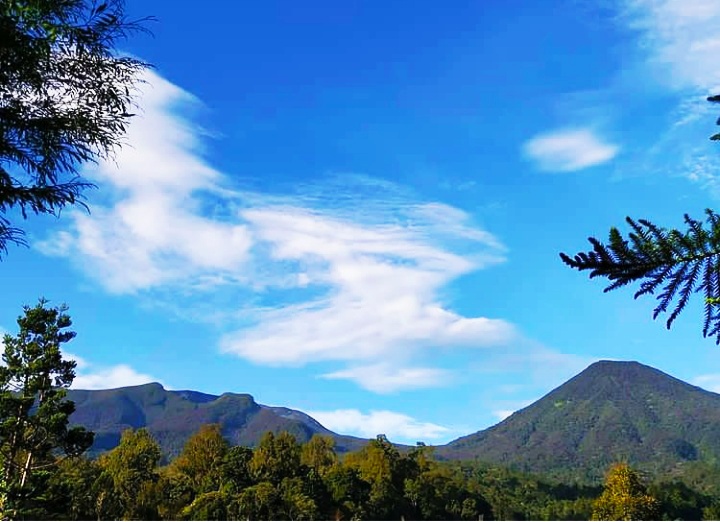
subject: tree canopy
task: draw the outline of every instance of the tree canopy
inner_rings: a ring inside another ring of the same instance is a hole
[[[136,84],[147,64],[135,58],[117,55],[115,44],[131,32],[143,29],[140,21],[128,21],[122,0],[0,0],[0,254],[7,252],[8,243],[24,243],[24,231],[11,221],[20,217],[26,219],[29,213],[57,215],[62,208],[76,204],[83,205],[82,194],[91,184],[77,176],[80,164],[110,157],[122,142],[131,113]]]

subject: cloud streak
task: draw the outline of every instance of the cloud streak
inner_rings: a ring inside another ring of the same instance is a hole
[[[390,393],[402,390],[432,387],[448,386],[452,381],[452,372],[437,368],[409,367],[394,367],[386,363],[380,363],[366,366],[359,366],[322,375],[321,377],[327,379],[348,379],[356,382],[366,389],[379,393]]]

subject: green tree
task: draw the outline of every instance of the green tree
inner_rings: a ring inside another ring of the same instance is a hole
[[[278,489],[279,495],[279,502],[278,511],[281,518],[289,520],[312,520],[317,519],[319,513],[317,503],[313,497],[309,495],[306,486],[308,483],[299,477],[283,479]]]
[[[183,519],[188,520],[229,520],[228,511],[228,506],[231,502],[229,497],[225,493],[217,491],[213,491],[200,494],[190,505],[183,509],[181,514]]]
[[[96,520],[102,518],[97,511],[97,499],[95,493],[95,485],[102,471],[96,461],[80,457],[65,460],[59,463],[48,484],[48,488],[51,493],[53,512],[42,518],[77,520]]]
[[[253,481],[249,467],[253,456],[253,451],[249,448],[241,446],[235,446],[230,449],[225,456],[222,463],[221,468],[223,487],[234,493],[238,493],[248,486],[252,485]]]
[[[589,238],[594,250],[578,253],[572,258],[564,253],[559,254],[564,263],[581,271],[590,270],[590,278],[605,277],[612,283],[603,290],[608,292],[641,280],[640,289],[634,294],[635,298],[661,290],[657,297],[658,302],[653,314],[654,319],[674,305],[666,323],[668,329],[685,307],[693,293],[702,292],[705,297],[705,314],[703,326],[703,336],[715,336],[716,344],[720,344],[720,313],[716,305],[720,302],[720,216],[707,208],[706,213],[707,227],[685,214],[685,219],[688,229],[683,232],[676,229],[666,230],[644,219],[636,221],[627,216],[626,220],[632,230],[626,239],[615,226],[610,230],[608,246],[593,237]]]
[[[229,449],[227,441],[222,437],[220,424],[202,425],[198,432],[188,439],[181,454],[173,461],[170,467],[177,472],[188,477],[190,485],[197,494],[205,493],[219,489],[222,481],[222,468],[225,457]]]
[[[7,213],[16,208],[24,219],[30,213],[57,214],[63,207],[80,202],[83,190],[91,185],[77,177],[79,164],[109,157],[122,141],[130,116],[134,91],[140,72],[148,66],[139,60],[116,54],[114,45],[131,32],[142,28],[141,21],[131,21],[126,18],[123,0],[1,0],[0,5],[0,252],[7,252],[8,242],[23,243],[23,231],[12,224]]]
[[[703,516],[703,509],[711,505],[711,498],[696,491],[683,482],[674,480],[671,482],[663,482],[652,484],[648,489],[649,494],[658,500],[659,510],[664,520],[700,520]]]
[[[136,431],[127,430],[122,434],[120,444],[110,452],[102,456],[99,462],[105,472],[98,480],[105,485],[103,490],[107,498],[107,486],[111,486],[111,492],[115,497],[121,510],[120,515],[106,516],[112,513],[103,513],[103,518],[122,518],[128,520],[153,520],[158,518],[158,494],[160,490],[158,483],[160,477],[157,471],[157,466],[161,457],[160,447],[147,430],[143,428]]]
[[[371,487],[369,483],[361,478],[358,470],[345,465],[337,464],[330,469],[323,478],[334,507],[331,514],[337,520],[358,520],[367,518],[365,508],[369,499]]]
[[[602,494],[593,504],[592,520],[658,520],[658,503],[656,499],[647,493],[647,489],[637,472],[624,463],[619,463],[610,467],[605,480],[605,488]]]
[[[230,518],[234,519],[261,520],[272,520],[279,519],[278,510],[280,503],[279,493],[276,487],[270,482],[261,482],[245,489],[230,506],[229,511]]]
[[[373,519],[397,519],[408,515],[410,510],[409,503],[403,494],[405,482],[408,477],[403,459],[399,452],[388,440],[384,435],[378,435],[376,439],[371,441],[361,450],[346,457],[345,464],[350,467],[358,470],[360,477],[371,485],[370,493],[367,505],[368,516]]]
[[[635,299],[643,295],[652,294],[661,289],[656,298],[658,303],[653,312],[653,319],[671,310],[665,324],[668,329],[687,305],[692,294],[702,292],[705,300],[704,319],[702,332],[704,337],[715,337],[716,344],[720,344],[720,248],[720,216],[710,209],[706,209],[706,225],[685,213],[684,220],[687,227],[685,231],[663,228],[645,219],[635,220],[626,216],[626,221],[632,230],[625,238],[616,227],[611,227],[607,246],[593,236],[589,238],[593,250],[578,253],[572,257],[564,253],[559,254],[565,264],[580,271],[590,270],[590,278],[605,277],[611,282],[603,291],[608,292],[635,282],[643,281],[634,295]],[[720,102],[720,96],[711,96],[707,101]],[[720,133],[712,136],[711,140],[720,141]]]
[[[4,335],[3,364],[0,368],[0,453],[2,461],[2,482],[0,486],[0,511],[7,517],[21,516],[26,503],[39,494],[38,486],[33,484],[32,475],[40,470],[48,470],[56,464],[57,455],[78,456],[92,445],[93,434],[80,427],[68,427],[69,417],[75,410],[74,402],[65,399],[67,389],[74,380],[76,362],[63,359],[60,346],[74,338],[76,334],[68,329],[73,324],[65,306],[51,308],[43,298],[35,307],[24,306],[24,315],[18,318],[19,331],[16,336]]]
[[[287,432],[283,432],[276,436],[271,432],[267,432],[262,438],[254,453],[249,465],[252,474],[257,482],[267,481],[277,486],[285,478],[292,478],[300,474],[300,446],[293,435]]]
[[[334,449],[335,443],[333,437],[316,434],[306,443],[302,446],[301,453],[301,464],[316,470],[322,476],[333,466],[338,462],[337,456]]]

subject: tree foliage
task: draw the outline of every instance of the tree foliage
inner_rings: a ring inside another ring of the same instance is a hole
[[[98,486],[98,502],[102,498],[108,508],[97,514],[101,519],[152,520],[158,518],[157,502],[159,475],[157,469],[161,456],[160,446],[146,429],[134,430],[126,430],[123,434],[119,445],[100,459],[99,463],[103,470]]]
[[[656,499],[649,494],[639,474],[625,463],[614,464],[609,470],[605,482],[605,488],[602,494],[593,504],[592,520],[658,520],[659,505]]]
[[[701,292],[705,298],[705,315],[703,325],[703,335],[713,337],[720,345],[720,312],[716,306],[720,301],[720,216],[708,208],[706,214],[706,225],[685,214],[686,232],[675,229],[666,230],[645,219],[636,221],[627,216],[626,220],[632,230],[625,239],[616,227],[611,228],[607,246],[593,237],[588,238],[594,250],[578,253],[572,258],[564,253],[559,254],[564,263],[581,271],[590,270],[590,278],[605,277],[612,282],[603,291],[608,292],[638,281],[643,280],[634,296],[635,298],[658,291],[657,298],[658,303],[653,314],[653,319],[670,310],[666,325],[668,329],[688,303],[693,293]]]
[[[134,58],[117,55],[115,44],[131,32],[142,29],[141,21],[129,21],[125,13],[123,0],[0,0],[0,253],[7,252],[8,242],[23,243],[23,231],[11,223],[9,212],[15,208],[24,219],[29,213],[57,215],[66,205],[82,204],[82,192],[91,185],[78,177],[79,164],[109,157],[121,143],[130,117],[135,87],[146,64]]]
[[[18,318],[19,332],[14,336],[4,335],[3,364],[0,368],[0,456],[2,464],[2,482],[0,486],[0,511],[16,516],[22,514],[27,500],[37,496],[37,489],[45,485],[33,483],[33,476],[55,466],[57,453],[76,457],[92,445],[93,435],[80,427],[69,427],[69,417],[75,410],[74,402],[65,399],[66,391],[75,377],[75,362],[63,359],[60,346],[76,337],[75,332],[69,331],[72,322],[65,306],[47,307],[47,300],[41,299],[35,307],[24,306],[24,315]]]
[[[229,446],[221,434],[220,425],[216,424],[210,424],[201,426],[199,431],[188,440],[182,452],[173,462],[170,469],[185,476],[192,490],[199,494],[217,490],[221,482],[222,468]]]

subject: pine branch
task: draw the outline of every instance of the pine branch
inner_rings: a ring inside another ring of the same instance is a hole
[[[589,278],[606,277],[610,283],[603,291],[608,292],[635,282],[640,282],[640,288],[634,295],[635,299],[646,294],[654,294],[655,290],[662,287],[661,293],[657,296],[658,304],[653,312],[653,319],[669,311],[666,327],[670,329],[673,323],[689,302],[691,294],[703,292],[705,300],[703,337],[715,337],[716,344],[720,344],[720,287],[720,216],[707,208],[705,223],[692,219],[687,214],[683,217],[688,229],[684,232],[676,229],[666,230],[645,219],[636,221],[628,217],[626,221],[632,230],[625,239],[615,227],[611,228],[607,245],[592,237],[588,238],[593,250],[578,253],[573,258],[562,252],[560,256],[565,264],[580,271],[590,270]]]

